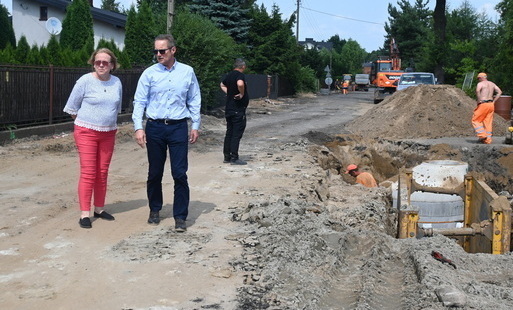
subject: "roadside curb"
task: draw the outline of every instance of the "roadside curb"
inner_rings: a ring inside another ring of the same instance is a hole
[[[19,139],[34,136],[50,136],[59,133],[67,131],[73,131],[74,124],[70,120],[70,122],[61,123],[49,125],[45,125],[23,128],[17,129],[10,131],[0,131],[0,145],[4,145],[9,143],[12,141],[11,137],[11,133],[15,135],[15,139]],[[125,122],[131,121],[131,114],[123,114],[118,116],[118,124]]]

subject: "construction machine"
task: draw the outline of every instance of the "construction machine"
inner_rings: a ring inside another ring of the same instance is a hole
[[[384,99],[386,95],[390,95],[396,91],[397,81],[404,72],[401,68],[401,60],[399,57],[399,48],[394,38],[392,38],[390,42],[390,56],[379,56],[377,60],[372,63],[370,76],[371,84],[375,87],[374,96],[374,103],[379,103]]]

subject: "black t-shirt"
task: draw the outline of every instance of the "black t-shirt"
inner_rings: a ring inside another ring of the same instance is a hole
[[[249,99],[247,89],[247,85],[245,79],[245,75],[239,71],[234,70],[229,73],[225,77],[222,82],[227,88],[226,113],[228,115],[234,112],[240,112],[245,111],[249,103]],[[240,94],[237,85],[238,79],[244,81],[244,94],[243,98],[238,100],[234,99],[235,95]]]

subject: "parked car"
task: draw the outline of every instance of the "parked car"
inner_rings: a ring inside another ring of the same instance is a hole
[[[398,81],[397,87],[397,91],[405,89],[412,86],[417,86],[423,84],[436,84],[436,80],[434,75],[433,73],[423,72],[409,72],[402,74]]]

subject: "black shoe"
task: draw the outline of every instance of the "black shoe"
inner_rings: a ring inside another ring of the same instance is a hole
[[[85,228],[92,228],[92,225],[89,217],[84,217],[86,218],[81,218],[79,221],[79,223],[80,227]]]
[[[110,214],[105,211],[104,211],[100,213],[94,212],[94,217],[96,218],[100,218],[110,221],[112,221],[116,219]]]
[[[230,163],[230,158],[224,158],[223,163]]]
[[[177,218],[175,218],[175,231],[178,232],[185,232],[186,230],[186,224],[185,220]]]
[[[153,224],[158,225],[160,223],[159,212],[160,211],[150,211],[150,216],[149,214],[148,222],[149,224]]]
[[[248,162],[238,159],[234,159],[236,160],[231,160],[230,163],[232,165],[246,165],[247,163]]]

